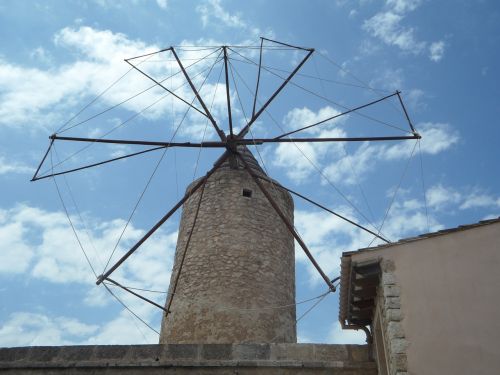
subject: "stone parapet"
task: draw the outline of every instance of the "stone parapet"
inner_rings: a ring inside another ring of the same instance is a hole
[[[376,364],[370,360],[368,347],[364,345],[291,344],[167,344],[162,345],[57,346],[35,347],[0,348],[0,371],[15,374],[77,374],[81,373],[92,374],[167,374],[171,373],[216,374],[326,374],[377,375]]]

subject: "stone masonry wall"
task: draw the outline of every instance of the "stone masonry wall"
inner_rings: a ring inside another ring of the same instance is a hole
[[[381,326],[384,332],[385,343],[390,375],[407,375],[407,358],[406,351],[409,344],[406,338],[401,321],[404,319],[401,308],[400,288],[397,284],[394,272],[394,261],[384,260],[381,263],[382,272],[381,277],[381,282],[379,287],[377,304],[381,314]]]
[[[166,345],[79,346],[0,348],[0,372],[11,374],[48,374],[124,374],[128,375],[183,374],[279,374],[283,375],[294,374],[377,375],[375,363],[369,360],[368,349],[365,345],[284,344],[283,344],[172,344]]]
[[[234,169],[224,165],[208,179],[204,188],[200,208],[169,315],[163,320],[160,343],[230,343],[253,342],[296,342],[294,241],[292,236],[266,198],[246,170]],[[194,219],[201,192],[201,188],[184,204],[171,282],[171,288],[179,266]],[[293,224],[293,201],[289,193],[268,182],[262,181],[289,219]],[[251,191],[251,197],[243,196],[243,188]],[[274,307],[285,305],[289,307],[278,309]]]

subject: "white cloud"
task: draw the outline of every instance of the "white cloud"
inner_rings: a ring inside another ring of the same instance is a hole
[[[31,131],[49,126],[53,131],[64,119],[70,118],[69,112],[82,107],[84,103],[97,96],[110,84],[128,71],[130,67],[122,59],[160,50],[159,46],[128,38],[125,34],[83,26],[77,28],[68,27],[61,30],[54,36],[55,47],[72,51],[75,61],[47,69],[32,68],[13,64],[0,59],[0,79],[3,85],[0,95],[0,125],[16,127],[29,125]],[[134,112],[138,112],[157,102],[141,114],[144,118],[153,120],[170,114],[173,109],[173,117],[183,112],[189,107],[177,99],[173,99],[162,89],[156,87],[124,103],[120,108]],[[95,106],[112,106],[155,84],[140,73],[132,70],[121,80],[101,97]],[[157,80],[162,80],[180,70],[172,60],[166,65],[163,60],[172,58],[170,52],[166,52],[142,63],[140,59],[133,62]],[[166,86],[176,90],[176,94],[189,101],[195,96],[180,73],[164,82]],[[206,59],[187,69],[195,84],[199,86],[208,67],[213,63],[213,59]],[[208,54],[208,51],[183,50],[178,52],[181,59],[191,62]],[[215,85],[208,82],[203,91],[211,93]],[[214,107],[221,105],[219,100]],[[88,114],[85,112],[80,119]],[[181,42],[189,44],[193,42]]]
[[[348,185],[356,184],[363,175],[368,172],[377,161],[380,160],[381,148],[377,146],[373,146],[368,143],[362,143],[356,150],[355,152],[331,162],[325,165],[324,170],[325,175],[334,183],[342,183]]]
[[[445,188],[443,185],[439,184],[433,186],[427,190],[426,195],[427,202],[428,206],[435,209],[439,209],[449,204],[455,204],[461,200],[461,194],[455,190],[450,188]]]
[[[23,163],[14,161],[15,162],[10,162],[6,160],[3,156],[0,156],[0,175],[5,174],[11,173],[24,174],[29,174],[34,172],[33,168]]]
[[[410,108],[412,109],[416,112],[427,107],[425,103],[422,102],[422,100],[426,95],[426,94],[423,90],[419,89],[412,89],[407,92],[406,96],[406,100]]]
[[[111,344],[144,342],[149,343],[157,342],[158,336],[133,317],[107,293],[104,287],[95,285],[95,280],[77,243],[65,215],[60,212],[50,212],[34,207],[21,205],[8,210],[0,210],[0,241],[3,245],[0,254],[0,275],[24,274],[36,279],[59,284],[87,284],[90,288],[83,294],[82,303],[95,309],[106,306],[119,307],[119,314],[110,320],[104,322],[98,326],[66,317],[58,317],[25,311],[12,314],[8,321],[0,329],[0,346],[85,344],[90,343]],[[124,285],[151,290],[166,291],[168,287],[177,237],[177,232],[159,229],[150,240],[145,242],[133,257],[121,265],[111,277]],[[88,256],[98,273],[102,270],[105,259],[99,259],[98,253],[109,255],[122,229],[125,222],[120,219],[98,223],[89,227],[90,241],[85,234],[77,217],[72,216],[72,220],[78,232]],[[130,294],[109,286],[129,308],[150,324],[157,325],[161,311]],[[136,228],[130,224],[112,261],[111,266],[134,243],[143,235],[144,231]],[[159,304],[164,304],[166,293],[145,293]],[[130,329],[131,325],[137,325],[138,329]],[[97,222],[97,220],[89,218],[89,222]]]
[[[403,86],[403,71],[400,69],[393,70],[389,69],[386,69],[376,76],[378,77],[370,81],[370,87],[379,87],[385,89],[389,91],[393,91],[401,89]]]
[[[319,165],[327,155],[330,158],[340,155],[342,145],[335,143],[302,143],[298,144],[282,143],[274,150],[275,158],[272,163],[279,167],[285,168],[287,176],[296,182],[303,182],[314,170],[311,164]],[[288,112],[283,121],[284,125],[284,131],[292,130],[313,124],[341,113],[329,106],[321,108],[317,113],[306,107],[300,108],[295,108]],[[347,134],[337,125],[344,123],[346,117],[333,120],[315,127],[300,132],[303,134],[308,134],[320,137],[342,137]]]
[[[158,6],[163,9],[167,9],[168,7],[168,1],[166,0],[156,0]]]
[[[367,174],[376,162],[401,160],[409,157],[412,147],[408,148],[408,142],[399,142],[391,146],[362,142],[351,154],[346,154],[341,143],[325,142],[323,143],[281,143],[275,148],[274,153],[273,165],[284,169],[288,177],[297,183],[304,182],[309,177],[316,172],[315,167],[320,168],[331,182],[352,185],[358,182],[362,176]],[[448,149],[460,141],[459,133],[449,125],[441,123],[419,123],[416,128],[422,136],[420,148],[423,154],[435,155]],[[315,112],[308,108],[295,108],[288,112],[283,121],[284,125],[284,131],[296,129],[315,123],[340,113],[329,106]],[[347,137],[346,128],[342,126],[349,117],[345,116],[327,123],[302,131],[301,134],[307,134],[317,137]]]
[[[418,8],[422,2],[422,0],[386,0],[386,4],[396,12],[399,13],[406,13],[414,10]]]
[[[442,41],[432,43],[429,47],[429,57],[432,61],[437,62],[441,60],[443,58],[445,49],[445,43]]]
[[[333,344],[366,344],[366,335],[363,330],[355,330],[349,329],[343,330],[339,322],[335,322],[330,329],[328,336],[328,343]]]
[[[30,58],[34,60],[35,61],[42,63],[47,64],[52,62],[52,58],[51,54],[42,47],[38,46],[40,47],[35,48],[30,54]]]
[[[0,242],[2,245],[2,249],[0,252],[0,274],[11,274],[22,273],[27,270],[34,255],[33,249],[23,240],[24,234],[24,229],[21,223],[11,222],[1,222],[0,227]],[[2,214],[7,216],[6,212],[2,212]]]
[[[452,208],[456,208],[463,210],[478,208],[487,208],[496,209],[500,208],[500,197],[496,197],[477,188],[465,188],[459,189],[438,184],[429,188],[426,195],[428,206],[433,209],[438,211],[449,210]]]
[[[355,250],[366,246],[371,240],[374,237],[349,223],[331,214],[324,211],[318,212],[311,211],[295,210],[295,226],[309,248],[312,254],[327,274],[333,277],[339,275],[340,271],[340,258],[343,251]],[[299,245],[295,244],[296,261],[306,264],[311,283],[315,284],[322,281],[321,277],[305,255]],[[359,222],[353,210],[346,207],[337,207],[335,211],[344,216]]]
[[[89,324],[76,319],[63,316],[53,316],[41,313],[25,312],[13,312],[0,327],[0,347],[21,346],[61,345],[130,344],[144,343],[151,344],[158,342],[158,335],[134,317],[128,311],[122,310],[115,318],[101,324]],[[153,309],[149,308],[150,313],[145,314],[142,310],[142,316],[146,315],[146,321],[151,319]],[[133,309],[137,311],[137,307]]]
[[[96,307],[103,307],[109,305],[111,301],[109,293],[107,292],[105,288],[96,288],[93,284],[84,297],[83,301],[87,306]]]
[[[239,28],[246,28],[247,26],[246,22],[242,20],[241,15],[239,14],[231,14],[225,10],[221,4],[221,0],[206,0],[204,3],[197,6],[196,10],[200,15],[202,22],[203,26],[205,27],[211,22],[213,17],[215,22],[220,22],[226,26],[230,27]]]
[[[325,173],[331,181],[351,185],[359,182],[363,175],[366,175],[377,162],[403,160],[409,157],[413,146],[409,148],[407,142],[400,142],[391,146],[363,143],[351,154],[324,165],[324,169]],[[460,139],[458,133],[452,127],[447,124],[435,123],[422,123],[417,125],[418,130],[422,136],[421,143],[421,153],[426,154],[435,155],[448,149],[457,143]]]
[[[448,149],[459,142],[460,137],[457,131],[448,124],[442,123],[421,123],[416,125],[417,131],[422,135],[421,144],[421,151],[425,154],[435,155]],[[397,159],[408,155],[408,146],[402,143],[399,143],[390,147],[384,147],[382,154],[385,159]]]
[[[126,311],[122,311],[116,318],[101,327],[96,335],[89,337],[85,342],[85,344],[95,345],[97,344],[116,345],[144,343],[147,344],[153,344],[158,343],[159,338],[157,334],[151,330]]]
[[[80,343],[84,337],[97,331],[98,326],[86,324],[72,318],[62,317],[52,318],[42,314],[36,313],[18,312],[10,315],[9,319],[0,326],[0,345],[5,347],[12,346],[61,345],[68,345]]]
[[[253,39],[259,36],[264,32],[257,27],[251,25],[243,19],[241,14],[239,13],[232,14],[223,8],[221,0],[206,0],[195,8],[200,15],[203,27],[212,26],[223,26],[241,30],[247,32]],[[270,29],[266,29],[265,34],[269,37],[274,37],[274,32]]]
[[[340,259],[342,252],[353,251],[370,246],[375,246],[383,242],[379,239],[375,239],[373,235],[327,212],[295,210],[295,226],[315,258],[327,275],[336,276],[340,274]],[[392,205],[389,213],[385,219],[380,234],[387,239],[391,241],[431,231],[442,229],[442,226],[435,216],[435,212],[430,212],[427,216],[423,203],[413,198],[408,198],[408,192],[400,191]],[[298,244],[295,244],[296,261],[305,264],[312,286],[323,282],[320,276],[309,260],[303,253]],[[354,208],[340,206],[333,208],[336,212],[374,231],[379,232],[372,225],[368,224]],[[380,228],[383,219],[382,215],[373,224],[376,228]]]
[[[418,55],[424,52],[428,46],[428,42],[419,40],[416,35],[416,30],[412,27],[405,26],[404,23],[407,14],[415,10],[424,2],[420,0],[386,0],[383,10],[363,22],[363,29],[382,41],[385,44],[395,46],[407,53]],[[444,55],[444,41],[430,43],[429,50],[429,56],[430,60],[436,62],[442,59]]]
[[[6,246],[0,254],[0,273],[22,273],[29,272],[33,277],[56,283],[85,283],[92,285],[95,280],[88,266],[65,215],[60,212],[48,212],[35,207],[21,205],[9,210],[0,210],[0,240]],[[177,232],[166,233],[165,229],[159,229],[152,240],[146,241],[134,257],[133,261],[126,262],[116,271],[116,275],[130,283],[151,289],[165,290],[168,285]],[[125,224],[124,220],[118,219],[93,225],[86,231],[78,217],[72,215],[72,221],[79,235],[80,240],[98,275],[104,266],[103,254],[109,256]],[[111,265],[146,232],[129,224],[112,260]],[[89,304],[98,305],[102,304],[102,294],[90,292],[86,298]],[[91,219],[87,222],[97,222]]]
[[[363,28],[367,31],[371,33],[376,37],[382,40],[385,44],[397,46],[403,51],[412,53],[416,55],[420,53],[425,47],[426,43],[416,39],[414,29],[401,26],[401,22],[405,16],[388,11],[378,13],[363,23]]]
[[[464,198],[464,200],[459,208],[462,210],[474,208],[486,207],[495,208],[500,208],[500,197],[496,198],[490,195],[484,193],[474,192]]]

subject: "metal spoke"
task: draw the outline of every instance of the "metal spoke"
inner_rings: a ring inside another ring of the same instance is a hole
[[[39,177],[33,177],[31,181],[35,181],[55,176],[62,175],[82,170],[101,165],[109,163],[115,161],[135,156],[147,153],[161,149],[165,149],[165,146],[157,147],[130,154],[125,155],[95,163],[80,167],[60,172],[53,173],[48,175],[46,175]]]
[[[243,138],[247,133],[252,124],[253,124],[266,109],[268,106],[283,89],[290,81],[293,77],[300,69],[310,57],[314,51],[314,49],[309,49],[307,54],[297,66],[288,76],[275,92],[271,96],[262,106],[252,117],[248,123],[242,130],[240,134],[239,138]],[[231,49],[233,51],[238,54],[239,53]]]
[[[100,143],[116,144],[139,145],[153,146],[170,147],[189,147],[193,148],[206,147],[225,147],[225,143],[221,142],[214,142],[210,141],[198,143],[186,142],[164,142],[156,141],[134,140],[107,139],[97,138],[68,137],[63,137],[55,135],[51,135],[49,139],[56,140],[60,140],[81,142]]]
[[[205,111],[204,115],[209,118],[209,119],[222,141],[226,141],[226,137],[224,133],[218,126],[215,120],[200,95],[198,91],[191,80],[185,69],[176,52],[174,48],[170,49],[176,60],[191,88],[199,102]]]

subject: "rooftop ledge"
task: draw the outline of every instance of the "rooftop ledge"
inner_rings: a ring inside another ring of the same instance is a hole
[[[210,369],[219,368],[250,368],[280,368],[301,369],[301,373],[308,369],[315,373],[319,370],[335,369],[338,374],[352,374],[354,370],[356,374],[376,374],[376,366],[369,356],[369,348],[365,345],[296,344],[284,344],[177,344],[155,345],[106,345],[84,346],[44,346],[0,348],[0,369],[10,369],[12,373],[21,372],[27,369],[38,372],[48,372],[52,369],[66,370],[75,373],[85,369],[96,369],[91,373],[100,373],[99,368],[107,374],[114,369],[117,374],[128,368],[158,370],[165,374],[165,368],[192,369],[197,373],[204,368]]]

